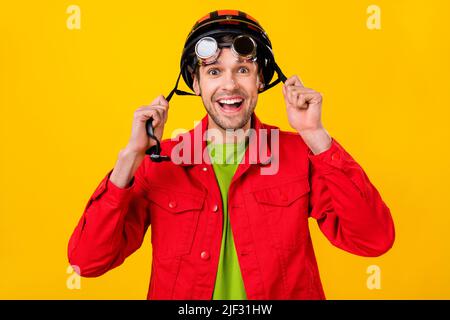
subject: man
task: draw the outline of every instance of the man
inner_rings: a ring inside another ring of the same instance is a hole
[[[308,228],[308,217],[316,218],[321,230],[333,245],[352,253],[363,256],[379,256],[390,249],[394,241],[394,226],[389,210],[363,170],[335,139],[331,138],[321,123],[322,98],[320,93],[305,87],[297,75],[286,79],[275,62],[267,35],[256,20],[244,13],[231,10],[224,10],[211,13],[197,22],[188,37],[182,57],[181,72],[188,86],[202,98],[207,114],[195,128],[173,140],[166,140],[158,147],[168,115],[169,103],[161,94],[150,105],[136,109],[129,144],[120,151],[115,167],[102,181],[91,197],[69,243],[68,252],[70,264],[77,266],[81,276],[92,277],[98,276],[119,265],[140,246],[148,226],[152,228],[153,261],[148,299],[325,299]],[[270,82],[275,71],[284,83],[282,88],[288,120],[295,132],[286,132],[262,123],[254,113],[259,93],[273,86]],[[155,130],[150,139],[146,125],[149,120]],[[172,161],[156,162],[159,155]]]

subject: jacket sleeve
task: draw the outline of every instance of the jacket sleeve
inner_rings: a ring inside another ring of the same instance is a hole
[[[118,266],[132,253],[140,247],[150,222],[150,215],[148,211],[148,204],[144,194],[146,186],[143,178],[145,169],[145,159],[136,172],[129,186],[120,189],[109,180],[112,169],[102,180],[88,201],[83,214],[70,238],[68,246],[68,257],[70,263],[81,276],[90,277],[100,276],[111,269]]]
[[[391,248],[394,242],[395,234],[394,226],[390,211],[360,165],[350,156],[336,140],[332,138],[332,145],[328,150],[316,155],[309,150],[311,194],[310,203],[310,216],[316,219],[321,230],[333,245],[356,255],[372,257],[380,256]]]

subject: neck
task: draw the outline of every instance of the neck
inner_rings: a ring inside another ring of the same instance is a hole
[[[244,141],[248,135],[251,127],[251,117],[249,120],[242,128],[236,129],[228,129],[226,130],[220,127],[209,117],[208,122],[208,130],[212,129],[213,134],[207,137],[208,140],[216,141],[216,143],[240,143]],[[219,137],[215,138],[216,135],[219,135]],[[211,139],[211,136],[215,137]]]

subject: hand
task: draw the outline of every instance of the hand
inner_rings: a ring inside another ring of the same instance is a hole
[[[321,121],[322,95],[314,90],[304,86],[298,76],[295,75],[287,79],[282,89],[285,101],[289,123],[302,137],[305,142],[313,152],[315,155],[326,150],[331,146],[331,138],[323,127]]]
[[[132,133],[128,144],[125,149],[130,152],[140,154],[145,154],[146,150],[156,144],[155,140],[148,136],[146,128],[146,122],[150,117],[154,118],[152,123],[154,130],[154,134],[160,141],[163,135],[164,127],[167,120],[169,104],[163,95],[159,95],[149,106],[145,106],[138,108],[135,112],[132,127]]]
[[[298,76],[294,75],[286,81],[282,88],[288,115],[288,119],[291,126],[300,133],[303,131],[313,131],[322,128],[321,118],[322,96],[320,93],[308,88],[304,87]]]

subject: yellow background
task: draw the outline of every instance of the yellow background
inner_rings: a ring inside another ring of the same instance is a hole
[[[90,196],[103,176],[114,166],[118,152],[128,142],[134,109],[151,102],[159,93],[167,94],[172,88],[178,72],[180,54],[187,34],[196,20],[214,9],[240,9],[257,18],[269,34],[278,63],[288,76],[299,74],[306,86],[324,93],[323,122],[327,129],[354,157],[363,167],[392,211],[396,226],[397,240],[392,250],[380,258],[364,258],[349,254],[332,246],[319,231],[313,219],[310,224],[325,292],[328,299],[450,299],[450,210],[449,199],[450,165],[449,157],[450,73],[449,0],[389,0],[297,1],[216,1],[212,0],[176,1],[47,1],[2,1],[0,7],[0,299],[145,299],[150,275],[151,245],[148,231],[143,246],[122,265],[99,278],[81,280],[81,290],[69,290],[66,286],[68,261],[66,254],[67,242]],[[171,103],[165,138],[178,128],[190,129],[205,113],[200,98],[175,96]],[[289,129],[281,90],[278,86],[260,96],[257,113],[263,121]],[[376,3],[381,9],[381,30],[370,30],[366,27],[367,7]],[[68,30],[66,8],[73,3],[81,7],[81,30]],[[381,290],[368,290],[366,268],[374,264],[381,268]]]

